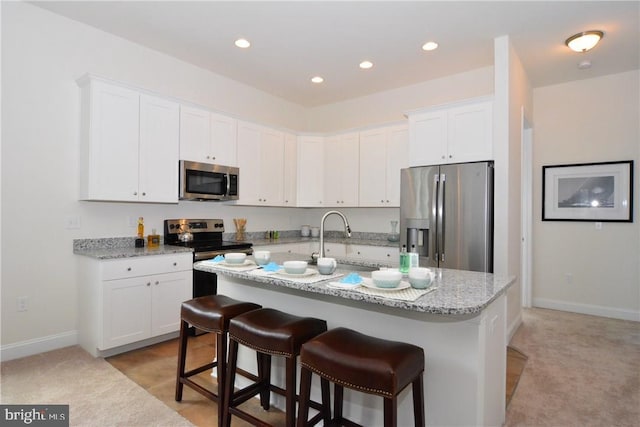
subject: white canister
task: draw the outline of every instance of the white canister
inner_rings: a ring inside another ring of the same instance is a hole
[[[301,236],[304,237],[309,237],[311,229],[309,225],[303,225],[301,228]]]
[[[314,237],[319,237],[320,231],[319,227],[311,227],[311,236]]]

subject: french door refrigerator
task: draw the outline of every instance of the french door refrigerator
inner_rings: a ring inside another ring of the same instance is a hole
[[[400,247],[406,244],[407,252],[418,252],[420,266],[488,272],[493,272],[493,162],[475,162],[471,163],[451,164],[414,167],[401,169],[400,243]]]

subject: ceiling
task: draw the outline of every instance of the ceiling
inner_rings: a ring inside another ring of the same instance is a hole
[[[626,71],[640,68],[640,1],[500,1],[496,2],[428,1],[256,1],[91,1],[35,1],[36,5],[164,53],[298,104],[309,107],[332,103],[493,65],[493,38],[507,34],[523,63],[533,87],[543,86]],[[564,40],[575,33],[594,29],[602,30],[606,35],[597,47],[586,53],[573,53],[564,44]],[[238,49],[233,42],[241,36],[252,42],[250,49]],[[422,51],[421,45],[430,40],[438,42],[440,48],[431,52]],[[374,62],[373,69],[360,70],[358,64],[365,59]],[[584,59],[592,62],[591,69],[579,70],[577,64]],[[321,84],[312,84],[309,78],[319,74],[326,80]]]

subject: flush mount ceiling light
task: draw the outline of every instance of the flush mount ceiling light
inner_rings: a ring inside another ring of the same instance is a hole
[[[250,47],[250,45],[251,45],[249,41],[243,38],[240,38],[235,41],[235,44],[237,47],[245,49]]]
[[[600,40],[604,34],[602,31],[596,30],[590,30],[592,31],[587,31],[576,34],[568,38],[565,43],[568,47],[574,51],[579,52],[585,52],[595,47]]]
[[[316,76],[311,78],[311,82],[318,84],[323,82],[324,80],[323,78],[319,76]]]
[[[369,61],[364,61],[360,63],[359,66],[362,69],[369,69],[373,67],[373,63]]]
[[[438,45],[438,43],[431,41],[427,42],[421,48],[426,51],[431,51],[437,49]]]

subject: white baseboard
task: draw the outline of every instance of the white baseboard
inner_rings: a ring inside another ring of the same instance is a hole
[[[511,342],[511,340],[519,327],[522,323],[522,311],[520,311],[516,317],[511,323],[512,324],[507,325],[507,344]]]
[[[561,301],[539,298],[533,298],[532,305],[535,307],[551,309],[577,313],[611,318],[623,320],[640,321],[640,311],[629,310],[602,306],[584,304]]]
[[[70,346],[78,344],[78,334],[76,330],[63,333],[34,339],[6,345],[0,347],[0,361],[6,361],[29,356]]]

